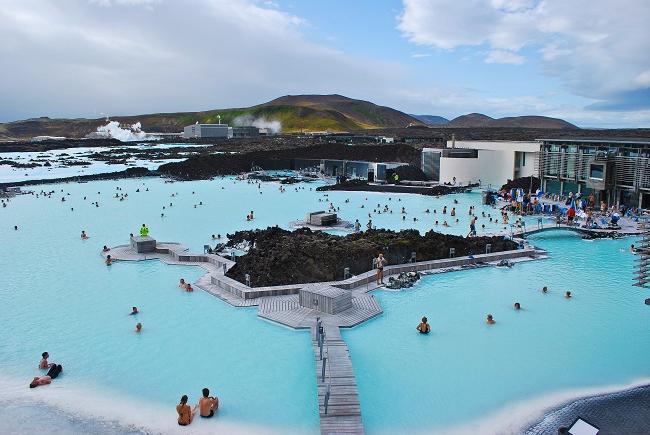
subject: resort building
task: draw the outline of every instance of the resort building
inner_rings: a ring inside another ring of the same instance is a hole
[[[625,205],[646,208],[650,206],[650,139],[638,138],[557,138],[555,139],[539,139],[541,146],[539,160],[539,172],[543,188],[546,192],[567,195],[571,192],[586,195],[593,193],[598,201],[604,201],[609,205]]]
[[[233,138],[233,128],[228,126],[227,124],[199,124],[197,123],[184,127],[183,138]]]
[[[451,183],[455,180],[457,184],[480,183],[491,187],[498,188],[509,180],[522,177],[537,176],[537,163],[539,156],[539,143],[534,141],[459,141],[453,140],[447,142],[447,148],[423,148],[421,168],[430,180],[441,183]]]

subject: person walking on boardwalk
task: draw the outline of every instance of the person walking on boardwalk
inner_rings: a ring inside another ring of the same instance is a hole
[[[140,229],[140,236],[144,237],[148,236],[149,232],[149,230],[147,226],[143,223],[141,228]]]
[[[376,280],[378,285],[382,285],[383,283],[383,269],[387,262],[382,253],[378,253],[378,255],[374,260],[374,266],[376,270]]]

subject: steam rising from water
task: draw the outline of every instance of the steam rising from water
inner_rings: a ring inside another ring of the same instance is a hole
[[[237,117],[233,121],[233,125],[238,126],[254,126],[258,128],[264,128],[268,129],[270,133],[277,134],[281,132],[282,126],[281,122],[276,120],[269,120],[264,117],[260,117],[256,118],[251,115],[242,115]]]
[[[141,123],[137,122],[127,128],[121,128],[119,122],[115,121],[108,121],[107,125],[100,126],[98,127],[94,136],[104,138],[113,138],[125,142],[133,141],[152,140],[158,139],[158,138],[141,130]]]

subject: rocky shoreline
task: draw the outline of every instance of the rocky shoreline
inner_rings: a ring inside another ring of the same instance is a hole
[[[11,187],[17,187],[34,185],[49,184],[72,182],[85,182],[97,180],[117,179],[130,178],[135,178],[160,175],[156,172],[140,167],[135,167],[133,168],[129,168],[123,171],[85,175],[48,179],[29,180],[12,182],[0,183],[0,189],[5,189]]]
[[[243,283],[247,281],[245,275],[249,274],[253,287],[339,280],[343,279],[344,268],[349,268],[351,274],[355,275],[372,270],[372,259],[380,252],[384,253],[389,265],[410,262],[412,253],[416,252],[416,261],[422,261],[449,258],[449,248],[455,248],[456,256],[484,253],[486,244],[491,244],[491,252],[496,252],[517,249],[517,243],[500,237],[477,237],[467,238],[430,231],[423,235],[416,230],[403,230],[398,232],[382,229],[374,230],[342,236],[338,236],[302,228],[292,232],[276,227],[270,227],[264,230],[240,231],[228,235],[229,240],[226,246],[233,247],[249,246],[249,250],[245,255],[238,257],[235,266],[228,270],[227,276]]]
[[[432,196],[438,196],[456,193],[463,193],[469,191],[477,185],[463,186],[448,186],[442,185],[426,187],[422,186],[411,186],[395,184],[371,184],[364,180],[351,180],[331,185],[321,186],[316,189],[318,191],[362,191],[375,192],[398,193],[405,193],[418,194]]]
[[[306,147],[231,154],[204,154],[193,156],[182,162],[173,162],[161,165],[158,170],[164,174],[184,180],[207,179],[217,176],[226,175],[233,175],[250,171],[257,167],[268,170],[291,170],[296,168],[296,160],[319,160],[324,159],[347,160],[378,162],[401,162],[418,166],[422,155],[419,150],[409,145],[400,144],[380,145],[360,145],[350,146],[343,144],[322,144]]]

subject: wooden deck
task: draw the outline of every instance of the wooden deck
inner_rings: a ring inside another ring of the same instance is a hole
[[[341,337],[339,327],[324,322],[325,338],[323,344],[323,355],[327,357],[325,379],[322,378],[322,361],[320,357],[320,350],[317,339],[316,327],[312,325],[312,344],[316,365],[316,376],[320,421],[321,434],[325,435],[342,434],[364,434],[358,391],[348,347]],[[325,398],[328,387],[330,393],[326,412],[325,405]]]
[[[300,306],[297,295],[282,296],[259,298],[258,316],[265,319],[297,329],[309,328],[313,326],[317,318],[321,319],[331,325],[343,327],[353,327],[382,313],[382,309],[373,296],[360,292],[352,292],[352,308],[335,315],[325,313],[312,309]]]

